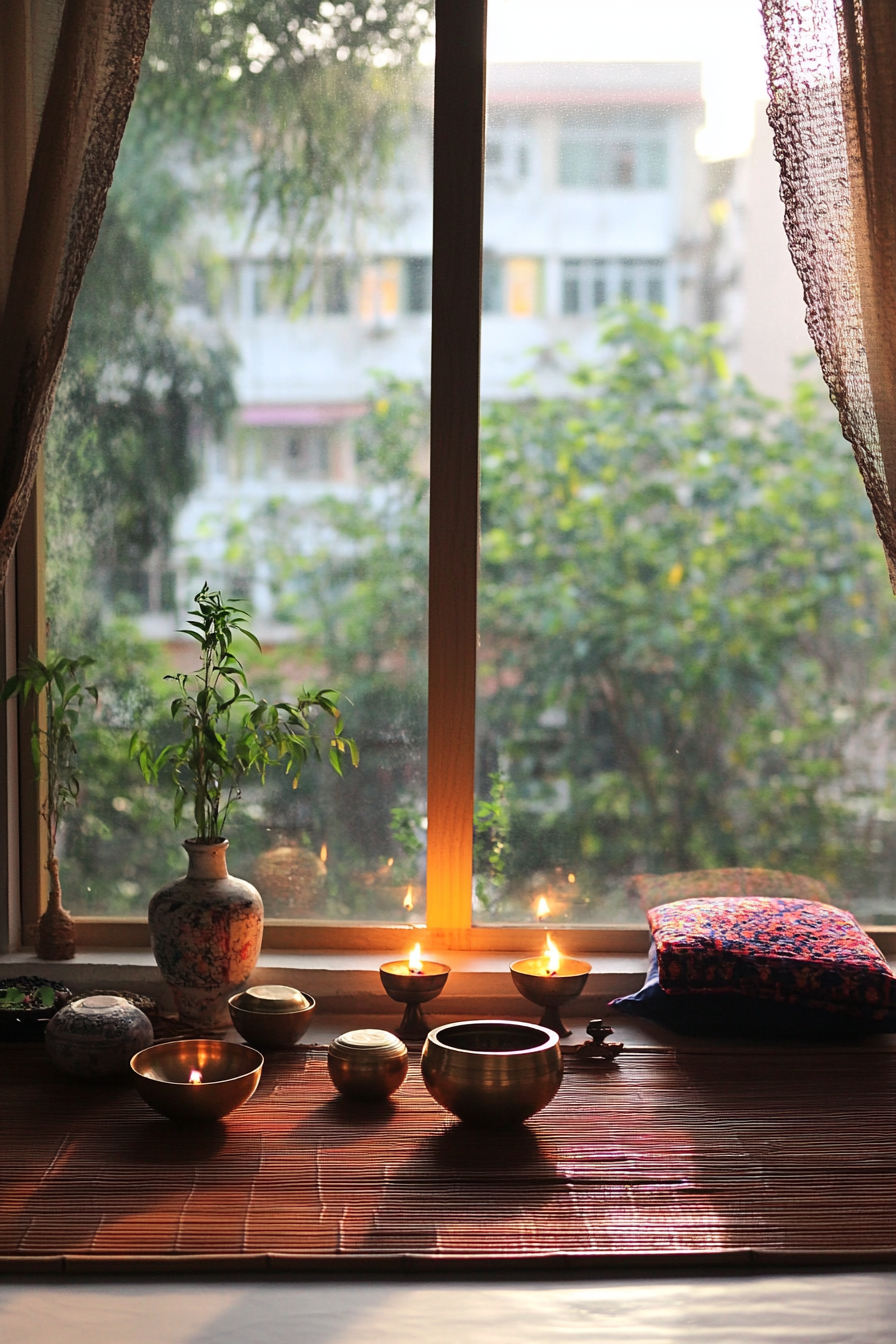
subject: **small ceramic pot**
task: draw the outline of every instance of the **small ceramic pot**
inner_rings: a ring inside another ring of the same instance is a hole
[[[64,1006],[47,1024],[45,1040],[48,1053],[55,1066],[78,1077],[101,1078],[125,1072],[133,1055],[152,1044],[154,1037],[152,1025],[145,1014],[125,999],[110,995],[95,995]]]
[[[227,840],[204,842],[195,839],[183,842],[189,858],[188,875],[159,890],[151,899],[148,913],[152,950],[163,977],[171,988],[180,1019],[186,1026],[213,1032],[230,1027],[228,999],[246,987],[260,951],[263,927],[263,904],[258,891],[249,883],[229,875],[226,862]]]

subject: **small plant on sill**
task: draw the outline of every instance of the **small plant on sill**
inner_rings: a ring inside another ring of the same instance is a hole
[[[62,906],[62,896],[56,847],[59,824],[65,811],[77,804],[80,789],[75,736],[85,697],[98,701],[96,686],[83,684],[83,673],[95,660],[85,656],[72,658],[62,655],[52,657],[45,663],[32,653],[16,674],[8,679],[0,693],[0,703],[16,696],[32,707],[31,750],[40,790],[40,813],[46,829],[47,843],[46,867],[50,878],[49,903],[38,924],[37,951],[39,957],[50,960],[72,959],[75,952],[74,925],[70,915]]]
[[[242,781],[254,772],[264,781],[268,768],[283,767],[296,787],[303,768],[311,756],[321,762],[325,749],[331,766],[340,776],[345,756],[357,767],[358,751],[354,740],[345,737],[338,692],[331,689],[309,692],[303,689],[294,701],[270,703],[257,699],[248,686],[245,669],[231,647],[239,634],[261,649],[259,642],[247,625],[248,615],[238,603],[224,599],[205,584],[198,594],[185,631],[199,645],[200,665],[194,672],[166,676],[179,690],[171,705],[171,716],[182,723],[183,739],[156,752],[138,730],[131,739],[130,754],[136,759],[147,782],[157,783],[161,775],[168,775],[174,788],[174,825],[179,825],[186,804],[191,801],[196,828],[196,839],[210,843],[221,840],[230,808],[240,798]],[[315,710],[323,713],[329,721],[329,732],[322,736],[314,727]]]

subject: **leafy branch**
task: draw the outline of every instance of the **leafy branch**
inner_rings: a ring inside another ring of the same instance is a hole
[[[47,869],[50,875],[51,898],[54,902],[61,899],[56,845],[59,822],[65,811],[77,804],[80,789],[75,736],[85,696],[90,696],[96,704],[99,694],[95,685],[82,685],[81,674],[95,661],[89,657],[70,658],[62,654],[44,663],[32,652],[18,672],[7,680],[0,692],[0,702],[5,702],[14,696],[33,706],[31,748],[35,771],[39,781],[45,772],[45,781],[41,790],[40,813],[47,830],[48,848]]]
[[[240,633],[260,649],[259,642],[246,623],[248,615],[239,605],[225,600],[206,585],[197,596],[184,633],[196,641],[200,650],[200,667],[194,672],[169,675],[166,680],[175,683],[179,692],[170,705],[171,718],[182,722],[183,740],[163,747],[157,754],[138,730],[131,739],[130,752],[148,782],[157,783],[161,774],[168,774],[174,786],[174,824],[179,825],[186,803],[192,798],[197,838],[210,841],[221,837],[231,805],[240,798],[242,780],[254,772],[264,781],[268,767],[283,767],[296,786],[309,757],[322,761],[325,748],[331,767],[341,776],[344,755],[357,767],[358,751],[354,740],[345,737],[338,692],[331,689],[309,692],[303,689],[294,702],[258,700],[249,688],[242,663],[232,651],[233,639]],[[313,724],[317,711],[331,719],[328,734],[321,735]]]

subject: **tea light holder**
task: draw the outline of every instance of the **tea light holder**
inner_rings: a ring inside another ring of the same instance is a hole
[[[590,964],[582,960],[561,956],[548,935],[546,952],[542,956],[515,961],[510,968],[514,984],[522,996],[544,1009],[539,1025],[555,1031],[562,1039],[571,1036],[571,1031],[565,1027],[560,1016],[560,1007],[582,994],[592,968]]]
[[[425,1040],[430,1029],[420,1006],[437,998],[446,984],[450,971],[450,966],[437,962],[425,961],[421,958],[418,944],[407,960],[389,962],[380,966],[380,976],[385,991],[394,1001],[405,1004],[404,1014],[395,1034],[403,1041],[416,1041]]]

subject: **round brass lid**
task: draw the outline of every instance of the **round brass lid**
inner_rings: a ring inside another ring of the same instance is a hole
[[[272,1013],[294,1012],[310,1007],[309,1001],[302,992],[292,987],[283,985],[260,985],[249,988],[242,993],[238,1006],[249,1011]]]
[[[404,1043],[392,1033],[381,1029],[365,1028],[347,1032],[334,1039],[329,1048],[331,1053],[346,1060],[373,1059],[383,1059],[406,1054],[407,1049]]]

